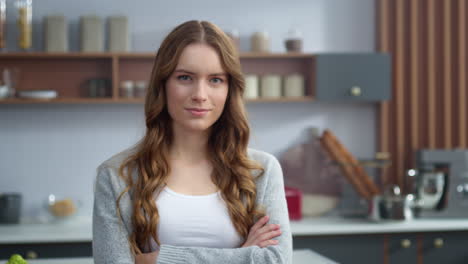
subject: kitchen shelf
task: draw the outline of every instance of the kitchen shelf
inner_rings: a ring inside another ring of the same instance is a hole
[[[57,53],[35,52],[15,52],[13,53],[0,53],[0,68],[13,68],[19,70],[19,81],[17,90],[56,90],[60,98],[46,100],[40,99],[25,99],[17,98],[0,100],[0,104],[6,105],[11,104],[135,104],[144,103],[143,99],[136,98],[128,99],[119,97],[119,83],[124,80],[141,81],[149,81],[154,60],[156,54],[149,52],[136,53],[132,52],[108,53],[87,53],[77,52]],[[314,94],[312,85],[314,64],[314,55],[307,53],[257,53],[247,52],[240,54],[242,69],[245,74],[276,74],[283,75],[298,73],[304,76],[305,86],[305,96],[292,98],[272,98],[246,99],[246,103],[279,102],[313,102]],[[109,81],[105,98],[94,98],[88,96],[88,85],[87,81],[92,79],[105,79]]]
[[[15,98],[11,99],[0,99],[0,105],[15,104],[143,104],[145,99],[139,98],[131,98],[127,99],[119,98],[113,99],[115,98],[65,98],[43,99],[30,99]],[[289,98],[284,98],[272,99],[268,98],[250,99],[245,100],[246,103],[255,103],[278,102],[312,102],[314,98],[310,97],[293,97]]]
[[[156,53],[146,52],[119,52],[121,53],[107,52],[100,53],[92,52],[62,52],[64,53],[56,52],[52,53],[44,52],[13,52],[9,53],[7,52],[1,53],[0,51],[0,58],[35,58],[39,59],[44,58],[93,58],[145,58],[154,59]],[[293,52],[287,53],[281,53],[249,52],[243,52],[239,54],[241,59],[252,58],[311,58],[315,55],[308,53]]]

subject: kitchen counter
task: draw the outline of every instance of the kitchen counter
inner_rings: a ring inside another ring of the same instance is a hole
[[[393,233],[418,232],[432,232],[447,231],[468,230],[468,219],[417,219],[406,221],[388,221],[374,222],[370,220],[364,219],[332,218],[306,218],[300,221],[290,221],[293,236],[324,235],[364,234]]]
[[[307,264],[311,263],[324,264],[337,264],[337,263],[325,257],[310,250],[306,250],[302,249],[303,250],[293,250],[293,264]],[[31,260],[27,260],[29,264],[94,264],[93,258],[62,258],[60,259],[47,259]],[[0,263],[5,263],[7,260],[0,260]]]
[[[368,220],[362,219],[328,218],[305,218],[300,221],[291,221],[292,236],[336,235],[345,234],[365,234],[388,233],[421,232],[468,230],[468,219],[417,219],[409,221],[372,222]],[[92,241],[92,230],[91,219],[87,218],[84,218],[71,222],[51,224],[30,224],[8,225],[0,225],[0,244],[41,243],[88,242]]]

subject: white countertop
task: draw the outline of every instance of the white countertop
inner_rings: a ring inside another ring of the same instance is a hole
[[[373,222],[363,219],[327,218],[305,218],[300,221],[291,221],[292,236],[356,234],[395,233],[408,232],[424,232],[445,231],[468,230],[468,219],[417,219],[409,221]],[[92,241],[92,230],[91,219],[87,218],[81,218],[72,222],[68,222],[52,224],[30,224],[8,225],[0,225],[0,244],[60,242],[88,242]]]
[[[374,222],[370,220],[364,219],[332,218],[306,218],[300,221],[290,221],[293,236],[322,235],[362,234],[393,233],[416,232],[432,232],[445,231],[468,230],[468,219],[417,219],[406,221],[388,221]]]
[[[293,250],[293,264],[308,264],[312,263],[323,264],[337,264],[337,263],[311,250],[302,249],[300,250]],[[60,259],[47,259],[31,260],[27,260],[28,264],[94,264],[93,258],[62,258]],[[7,260],[0,260],[0,263],[5,263]]]
[[[305,249],[293,250],[293,264],[308,264],[312,263],[321,264],[337,264],[337,263],[311,250]],[[27,260],[29,264],[94,264],[93,258],[59,258],[55,259],[47,259]],[[0,260],[0,263],[4,263],[8,260]]]

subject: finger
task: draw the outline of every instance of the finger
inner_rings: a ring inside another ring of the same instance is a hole
[[[279,225],[275,224],[270,224],[266,225],[257,230],[257,235],[261,235],[263,234],[271,231],[280,229]]]
[[[259,237],[260,241],[268,240],[281,235],[281,230],[275,230],[273,231],[268,232],[264,234],[263,234]]]
[[[277,245],[278,243],[278,241],[276,240],[264,240],[266,241],[261,241],[263,242],[259,243],[259,247],[263,248],[268,246],[271,245]]]
[[[252,227],[250,231],[250,232],[254,232],[260,228],[266,223],[268,222],[269,218],[269,216],[267,215],[263,217],[258,220]]]

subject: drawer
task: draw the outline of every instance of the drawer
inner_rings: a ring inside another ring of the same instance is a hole
[[[14,244],[0,245],[0,259],[9,259],[10,256],[14,254],[19,254],[26,258],[57,258],[80,257],[92,257],[92,242],[84,242],[82,243],[57,243],[35,244]]]
[[[459,231],[457,232],[431,233],[424,234],[423,238],[422,255],[424,264],[437,264],[442,263],[457,264],[461,264],[468,263],[468,232]]]
[[[350,264],[369,264],[382,263],[384,258],[383,239],[383,235],[361,235],[356,235],[310,236],[297,236],[293,237],[293,249],[310,249],[339,263]]]

